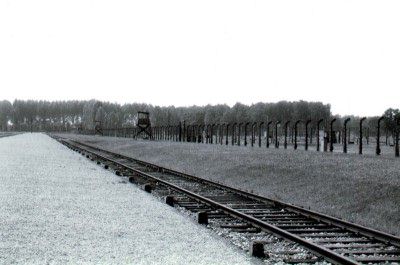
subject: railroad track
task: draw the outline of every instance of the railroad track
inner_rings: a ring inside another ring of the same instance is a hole
[[[61,143],[109,169],[114,170],[117,175],[129,178],[129,182],[140,185],[147,191],[165,197],[166,203],[172,206],[183,208],[192,213],[197,215],[199,223],[207,224],[224,236],[250,242],[250,248],[253,255],[267,260],[282,261],[292,263],[303,263],[330,262],[336,264],[385,264],[400,263],[400,238],[386,233],[381,232],[279,201],[256,195],[217,183],[162,167],[105,150],[90,145],[75,141],[61,138],[54,138]]]
[[[13,133],[0,133],[0,138],[6,137],[13,136],[17,135],[19,133],[15,133],[11,132]]]

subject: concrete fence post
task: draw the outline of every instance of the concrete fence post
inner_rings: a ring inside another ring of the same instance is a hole
[[[230,124],[228,122],[226,125],[226,137],[225,142],[226,140],[226,145],[228,145],[229,131]]]
[[[270,129],[269,131],[270,126],[272,123],[272,121],[270,121],[267,123],[266,130],[266,147],[269,148],[269,143],[270,145],[269,141],[269,137],[270,137],[269,133]]]
[[[311,120],[307,120],[305,124],[305,149],[307,152],[308,148],[309,133],[308,129],[309,125],[311,122]]]
[[[297,150],[298,145],[297,144],[298,127],[298,125],[301,121],[302,120],[297,120],[294,125],[294,150]]]
[[[182,122],[179,122],[179,142],[182,142]]]
[[[381,117],[378,119],[377,128],[377,138],[376,151],[376,155],[380,155],[381,154],[380,141],[380,135],[381,123],[384,118],[385,117]]]
[[[192,142],[192,141],[193,125],[189,124],[191,125],[187,125],[186,128],[186,141],[188,142]]]
[[[255,139],[255,127],[257,126],[257,122],[253,122],[252,127],[251,142],[251,146],[254,147]]]
[[[347,124],[350,120],[350,118],[346,118],[348,119],[345,119],[344,123],[343,136],[343,153],[347,153]]]
[[[235,142],[236,132],[237,123],[235,123],[237,122],[233,123],[232,130],[232,140],[231,138],[232,146],[233,146]]]
[[[289,123],[290,125],[290,120],[288,121],[286,121],[284,125],[284,149],[287,149],[287,144],[288,128]]]
[[[259,138],[258,140],[259,144],[259,147],[261,147],[262,143],[262,126],[264,123],[265,122],[260,122],[259,127],[258,125],[259,132],[258,130],[259,134]]]
[[[359,154],[362,154],[363,152],[363,138],[362,140],[363,136],[363,122],[367,119],[364,117],[360,119],[359,126]]]
[[[219,129],[220,127],[219,134],[219,142],[221,146],[223,143],[224,131],[225,123],[221,123]]]
[[[210,143],[213,144],[213,137],[215,124],[212,124],[210,128],[211,128],[210,135]]]
[[[277,121],[275,124],[275,148],[279,148],[279,144],[278,133],[278,126],[281,122],[282,121]]]
[[[244,128],[244,144],[246,147],[248,143],[247,140],[248,124],[249,126],[250,122],[246,122]]]
[[[201,132],[200,134],[201,127],[200,129],[201,125],[197,124],[193,125],[195,126],[196,142],[197,143],[201,143]]]
[[[330,134],[329,138],[330,142],[329,140],[330,144],[330,152],[333,152],[334,148],[333,143],[333,136],[334,132],[333,127],[334,123],[337,119],[335,118],[331,120],[330,125]]]
[[[183,124],[183,142],[187,141],[186,140],[186,122],[184,119]]]
[[[239,123],[238,126],[238,138],[237,145],[240,146],[241,144],[241,137],[240,139],[241,135],[241,128],[243,124],[244,123]]]
[[[398,118],[396,119],[395,136],[395,157],[399,157],[400,154],[399,149],[399,141],[400,127],[399,129],[400,125],[400,118]]]

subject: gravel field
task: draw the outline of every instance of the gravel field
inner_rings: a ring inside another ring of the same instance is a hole
[[[383,231],[400,235],[400,159],[390,155],[383,156],[333,153],[323,153],[266,148],[211,145],[187,143],[135,141],[131,139],[110,137],[71,135],[67,136],[114,151],[163,166],[217,181],[236,187],[321,212]]]
[[[0,264],[254,264],[259,263],[201,226],[139,189],[75,153],[43,134],[25,134],[0,139]]]

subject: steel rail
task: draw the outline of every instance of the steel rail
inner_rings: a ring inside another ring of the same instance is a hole
[[[183,188],[164,180],[142,171],[103,155],[105,154],[139,164],[156,171],[192,180],[218,188],[224,191],[230,191],[245,198],[248,198],[253,200],[280,207],[284,209],[315,220],[315,221],[324,222],[329,225],[333,225],[366,237],[375,239],[385,244],[391,243],[395,246],[399,246],[400,238],[375,230],[354,224],[338,219],[279,201],[252,194],[241,190],[225,186],[215,182],[207,180],[191,175],[179,172],[126,156],[73,140],[68,141],[56,139],[73,149],[73,147],[80,149],[97,157],[101,160],[108,161],[118,167],[119,166],[140,176],[156,182],[168,187],[176,191],[183,193],[188,197],[221,211],[228,215],[232,216],[252,224],[253,226],[269,232],[277,236],[282,237],[299,244],[306,248],[318,256],[323,256],[326,260],[336,264],[360,264],[355,260],[347,257],[325,247],[302,238],[298,236],[250,215],[239,211]],[[96,151],[87,150],[91,149]]]
[[[216,182],[173,170],[153,164],[154,163],[147,162],[116,153],[77,141],[72,141],[76,143],[100,151],[115,155],[138,163],[164,172],[173,174],[188,178],[217,187],[223,188],[251,199],[257,200],[284,208],[307,217],[343,228],[355,233],[358,233],[367,237],[372,238],[385,243],[389,243],[397,247],[400,247],[400,238],[393,235],[353,223],[320,213],[274,199],[269,198],[254,194],[235,188],[224,185]]]
[[[355,261],[339,254],[326,248],[301,238],[295,235],[277,227],[269,224],[263,221],[229,207],[197,194],[161,179],[144,172],[136,169],[110,158],[104,156],[96,152],[81,148],[86,152],[96,156],[103,160],[107,161],[125,168],[137,174],[162,184],[175,190],[183,193],[199,201],[207,204],[221,210],[227,214],[246,221],[261,229],[265,230],[279,237],[282,237],[299,244],[306,248],[315,254],[324,257],[326,260],[335,264],[342,264],[349,265],[360,264]],[[67,142],[63,141],[61,142],[65,143]]]

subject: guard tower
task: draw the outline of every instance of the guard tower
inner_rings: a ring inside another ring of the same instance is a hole
[[[138,114],[138,119],[137,124],[138,130],[136,134],[136,137],[142,135],[146,138],[150,139],[152,138],[151,125],[149,114],[149,112],[145,112],[139,111]]]
[[[103,135],[102,121],[101,123],[101,121],[97,121],[96,119],[95,124],[95,135],[100,134],[98,135]]]

